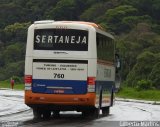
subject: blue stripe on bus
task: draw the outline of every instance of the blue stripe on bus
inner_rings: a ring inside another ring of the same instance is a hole
[[[87,81],[75,80],[55,80],[39,79],[33,79],[32,84],[32,91],[36,93],[43,93],[54,94],[55,92],[55,90],[51,88],[46,88],[49,87],[70,87],[73,89],[65,89],[61,91],[64,91],[63,95],[64,94],[83,94],[87,92]]]

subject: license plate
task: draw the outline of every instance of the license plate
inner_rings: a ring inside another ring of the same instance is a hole
[[[64,92],[64,90],[54,90],[54,93],[57,94],[63,94]]]

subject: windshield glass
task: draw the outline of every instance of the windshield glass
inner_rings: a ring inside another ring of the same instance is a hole
[[[55,50],[72,51],[88,51],[88,31],[83,30],[69,29],[36,29],[34,32],[34,49],[37,50]]]

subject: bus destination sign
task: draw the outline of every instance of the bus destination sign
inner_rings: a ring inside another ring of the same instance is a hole
[[[52,50],[75,51],[87,51],[88,49],[88,31],[83,30],[67,29],[36,29],[34,32],[34,49],[37,50]]]

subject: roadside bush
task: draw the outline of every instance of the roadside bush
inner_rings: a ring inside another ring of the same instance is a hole
[[[139,55],[138,54],[137,61],[137,62],[129,73],[127,77],[126,83],[129,85],[127,86],[136,87],[138,83],[138,86],[140,82],[141,85],[141,83],[144,84],[142,83],[146,81],[143,80],[148,80],[148,79],[152,80],[149,77],[150,74],[153,68],[153,65],[155,65],[158,59],[157,54],[155,54],[149,51],[146,51],[144,52]],[[139,81],[139,83],[137,82]]]
[[[154,87],[160,89],[160,62],[154,65],[152,70],[149,76],[149,79],[152,80],[153,84]]]
[[[22,78],[17,76],[13,76],[12,78],[15,82],[16,83],[23,83],[23,79]]]
[[[140,91],[141,90],[146,90],[153,89],[152,82],[151,80],[139,80],[137,83],[136,89]]]
[[[6,80],[3,80],[6,82],[10,84],[11,79],[13,79],[15,83],[15,84],[19,84],[23,83],[23,78],[21,77],[16,76],[12,76]]]

